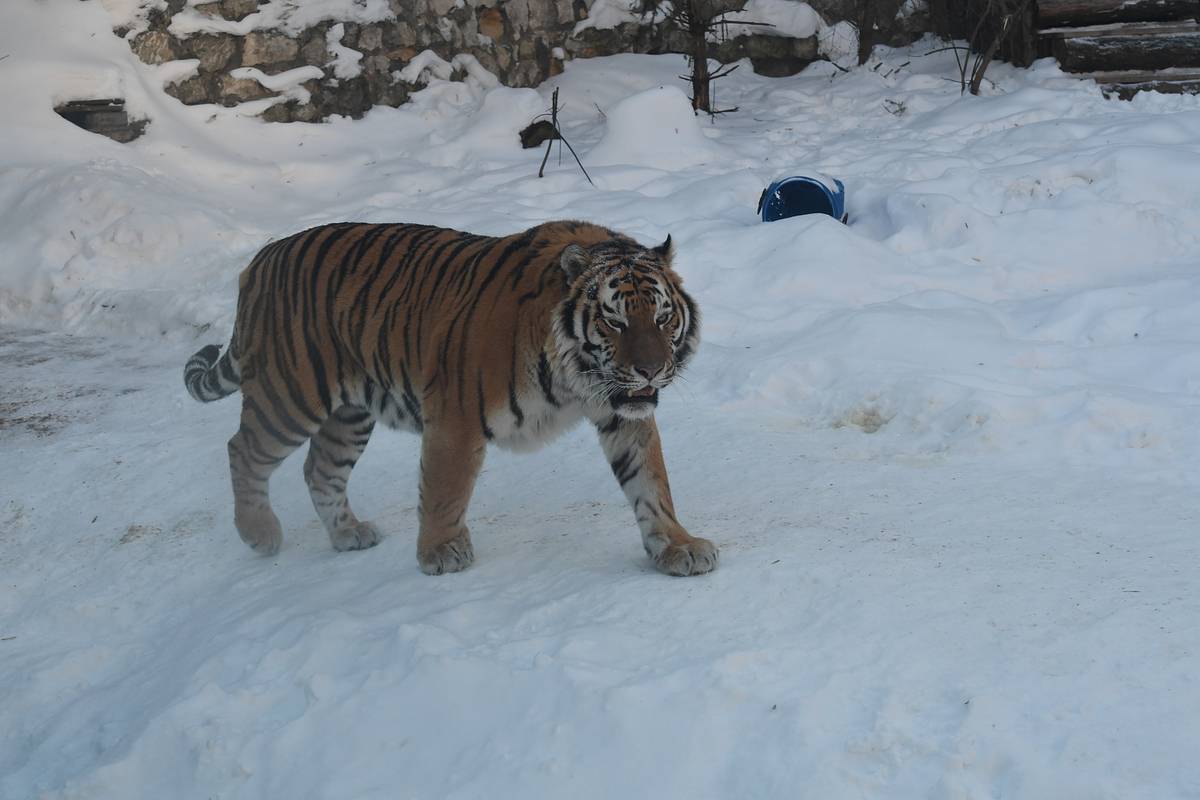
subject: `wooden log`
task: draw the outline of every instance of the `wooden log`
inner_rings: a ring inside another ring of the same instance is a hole
[[[1039,23],[1041,27],[1088,25],[1115,22],[1144,21],[1157,21],[1200,18],[1200,0],[1038,0]]]
[[[1145,91],[1151,91],[1168,94],[1200,94],[1200,79],[1190,81],[1158,81],[1154,80],[1134,83],[1123,83],[1101,84],[1102,92],[1107,96],[1129,101],[1137,93]]]
[[[1039,31],[1039,37],[1043,39],[1054,39],[1147,36],[1200,32],[1200,23],[1192,20],[1127,23],[1108,23],[1100,25],[1048,28],[1044,28]]]
[[[1082,78],[1090,78],[1099,83],[1136,83],[1154,81],[1195,81],[1200,80],[1200,68],[1184,69],[1142,70],[1123,70],[1099,71],[1078,76]]]
[[[1184,37],[1159,37],[1143,40],[1112,39],[1077,39],[1066,41],[1059,57],[1060,64],[1066,71],[1074,72],[1102,70],[1141,69],[1153,70],[1182,67],[1200,67],[1200,34]]]
[[[1053,53],[1064,70],[1070,72],[1085,72],[1133,69],[1150,70],[1187,67],[1200,67],[1200,32],[1159,36],[1139,37],[1122,37],[1074,38],[1057,40],[1054,44]]]

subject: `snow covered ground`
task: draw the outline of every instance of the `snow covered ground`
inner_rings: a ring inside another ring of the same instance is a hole
[[[819,63],[795,78],[760,79],[746,66],[718,86],[718,103],[741,108],[711,124],[686,112],[676,57],[621,57],[569,63],[566,73],[535,92],[434,80],[408,107],[320,125],[265,125],[226,109],[184,108],[161,92],[162,70],[136,63],[100,4],[52,0],[4,9],[0,70],[0,496],[0,798],[616,798],[1200,798],[1200,624],[1197,393],[1200,388],[1200,98],[1147,95],[1115,102],[1043,61],[1027,72],[994,65],[985,97],[960,97],[952,57],[926,42],[845,73]],[[182,389],[181,364],[197,347],[228,337],[238,270],[268,239],[328,220],[416,221],[500,234],[560,216],[596,220],[652,242],[674,235],[680,269],[705,314],[704,342],[688,378],[664,397],[659,417],[682,521],[723,546],[720,570],[700,579],[670,579],[653,571],[592,433],[580,428],[534,456],[491,453],[470,513],[478,563],[463,574],[426,578],[414,564],[417,438],[381,433],[354,473],[355,507],[388,535],[369,552],[333,553],[308,501],[297,456],[278,472],[272,491],[288,536],[277,558],[260,559],[241,544],[233,528],[224,443],[236,425],[237,400],[199,406]],[[754,203],[770,179],[810,170],[845,180],[851,225],[814,217],[759,224]],[[103,90],[152,120],[145,137],[122,146],[64,124],[51,103]],[[559,86],[567,132],[597,184],[590,187],[568,156],[536,179],[541,151],[521,151],[514,132],[544,110]]]

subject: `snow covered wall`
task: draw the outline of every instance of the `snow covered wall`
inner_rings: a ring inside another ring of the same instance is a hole
[[[502,3],[480,0],[219,0],[204,3],[160,0],[100,0],[112,17],[112,26],[143,62],[159,66],[167,93],[185,103],[239,106],[270,121],[316,121],[332,115],[359,117],[374,105],[398,106],[422,85],[422,71],[413,65],[437,57],[451,73],[467,74],[453,65],[467,57],[502,84],[517,87],[533,86],[561,72],[567,54],[585,57],[626,52],[684,52],[687,38],[659,13],[635,12],[631,0],[518,0]],[[757,72],[791,75],[818,57],[845,60],[855,54],[855,29],[843,20],[857,13],[849,0],[825,1],[821,14],[800,0],[749,0],[732,18],[725,37],[714,43],[713,57],[728,63],[749,56]],[[920,15],[902,14],[889,3],[877,4],[881,22],[879,41],[915,36]]]

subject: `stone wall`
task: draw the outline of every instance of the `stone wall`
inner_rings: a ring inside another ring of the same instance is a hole
[[[587,18],[590,0],[374,0],[375,18],[326,19],[295,30],[296,25],[263,26],[282,8],[298,9],[303,0],[224,0],[188,6],[185,0],[150,0],[153,8],[135,30],[118,30],[143,62],[173,65],[167,91],[185,104],[214,103],[229,106],[244,104],[270,121],[315,121],[336,114],[359,117],[374,105],[401,105],[423,80],[406,67],[425,50],[436,52],[435,71],[444,77],[470,70],[471,58],[507,86],[534,86],[563,70],[562,59],[625,52],[683,52],[681,33],[667,25],[624,24],[612,29],[586,29],[576,38],[572,33],[577,23]],[[774,75],[790,74],[818,57],[816,40],[759,35],[740,37],[717,48],[714,57],[725,62],[750,56],[757,71]],[[829,23],[852,17],[858,0],[808,0]],[[904,0],[875,0],[885,26]],[[881,32],[880,41],[904,37],[904,32]]]

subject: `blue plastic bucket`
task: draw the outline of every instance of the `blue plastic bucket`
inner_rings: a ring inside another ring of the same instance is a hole
[[[774,181],[765,189],[760,197],[758,208],[762,221],[767,222],[794,216],[817,213],[826,214],[846,223],[844,184],[836,178],[820,179],[804,176],[791,176]],[[834,188],[830,187],[827,181],[832,181]]]

